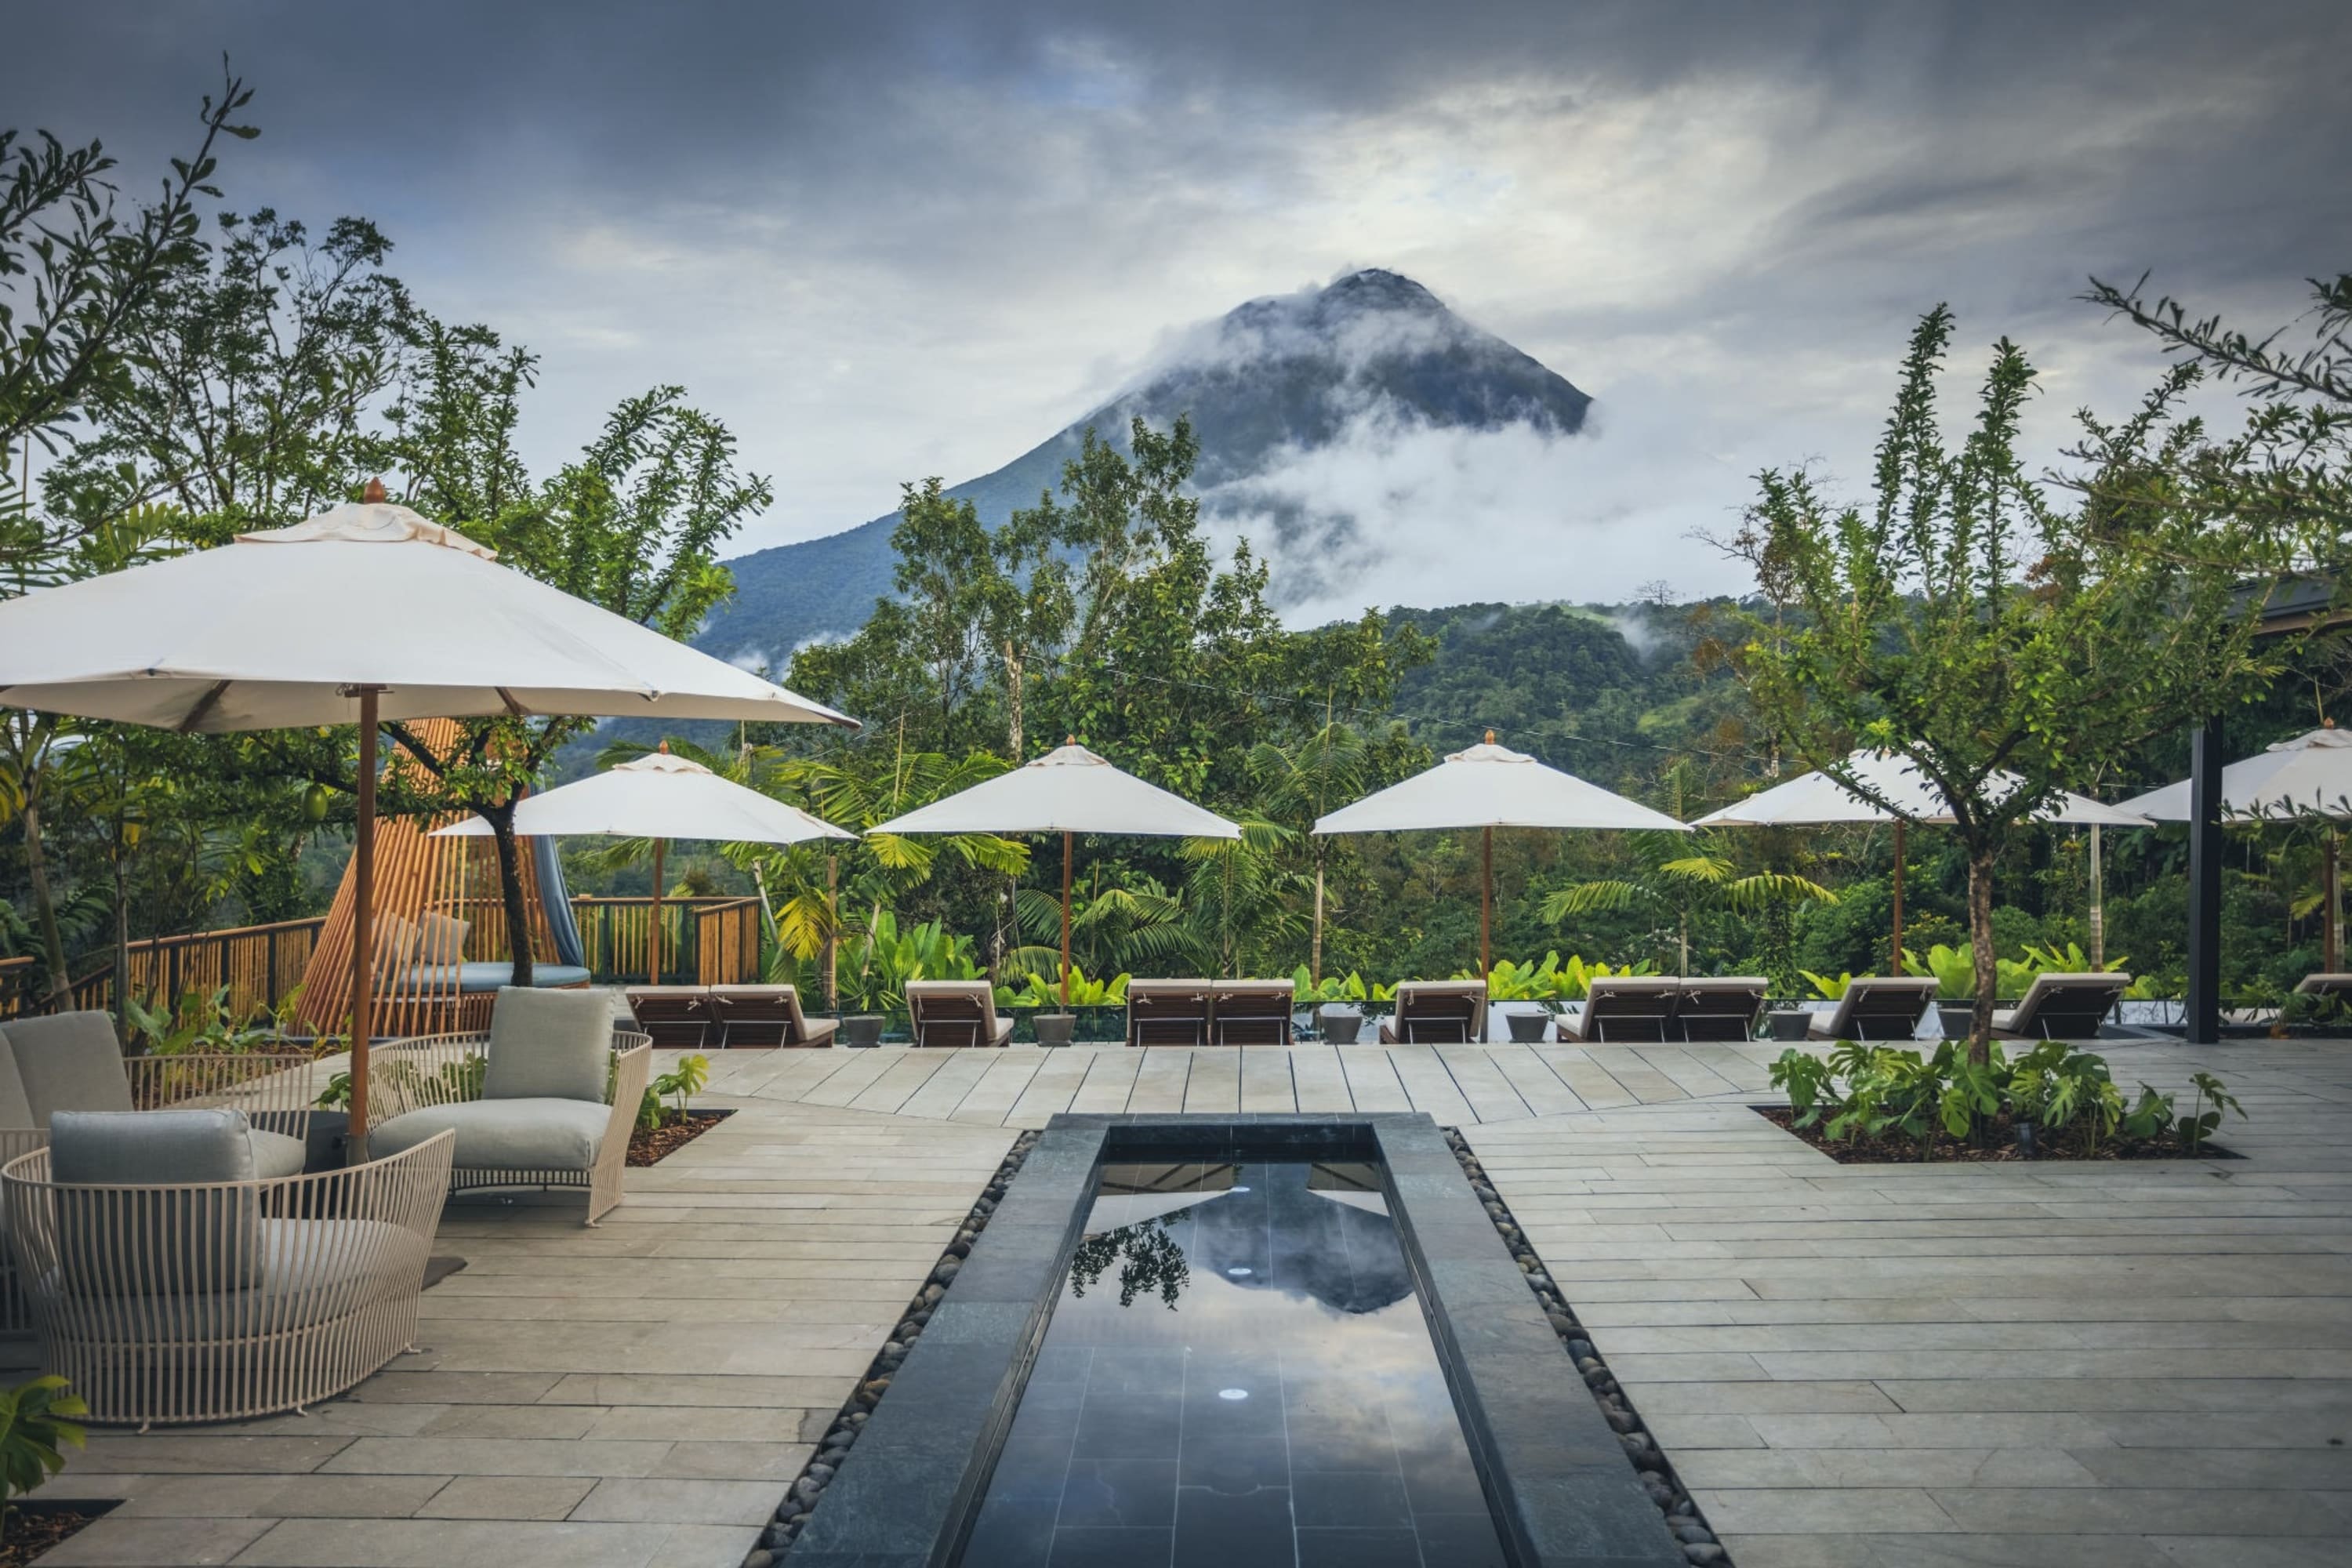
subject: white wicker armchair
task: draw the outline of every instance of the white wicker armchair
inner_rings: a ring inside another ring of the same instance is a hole
[[[643,1034],[614,1031],[601,1126],[593,1114],[564,1128],[547,1124],[572,1102],[542,1100],[484,1100],[489,1037],[487,1033],[450,1035],[385,1044],[373,1051],[370,1081],[371,1140],[378,1144],[404,1134],[391,1123],[413,1114],[420,1129],[444,1126],[437,1108],[480,1106],[479,1122],[496,1114],[506,1124],[496,1129],[499,1147],[521,1149],[573,1144],[575,1133],[588,1133],[581,1158],[523,1158],[484,1163],[468,1147],[477,1125],[458,1124],[459,1149],[448,1180],[450,1193],[489,1188],[585,1188],[587,1195],[586,1223],[592,1226],[620,1202],[629,1142],[651,1069],[652,1041]],[[539,1139],[540,1131],[566,1136]]]
[[[319,1174],[213,1184],[96,1184],[53,1182],[51,1150],[35,1150],[0,1167],[0,1191],[47,1372],[64,1376],[89,1403],[93,1423],[181,1423],[247,1418],[295,1409],[352,1388],[413,1343],[425,1271],[446,1182],[453,1140],[445,1134],[388,1159]]]

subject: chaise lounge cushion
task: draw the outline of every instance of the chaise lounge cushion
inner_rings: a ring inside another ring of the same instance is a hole
[[[416,1108],[369,1130],[371,1152],[379,1158],[401,1152],[447,1129],[457,1132],[453,1166],[464,1170],[585,1171],[593,1167],[612,1116],[606,1104],[569,1098],[526,1098],[477,1100]]]
[[[52,1115],[60,1110],[130,1112],[135,1109],[112,1026],[105,1013],[75,1011],[47,1016],[13,1019],[4,1028],[35,1128],[50,1126]]]
[[[495,1003],[487,1050],[488,1063],[481,1096],[484,1101],[556,1099],[593,1103],[601,1122],[612,1058],[613,1023],[610,998],[595,991],[549,991],[508,986],[500,989]],[[464,1167],[477,1163],[467,1156],[462,1137],[457,1163]]]

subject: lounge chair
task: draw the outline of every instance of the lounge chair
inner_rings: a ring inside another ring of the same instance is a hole
[[[1297,987],[1291,980],[1239,980],[1218,983],[1211,990],[1212,1037],[1217,1045],[1252,1045],[1287,1046],[1291,1043]]]
[[[1405,982],[1396,987],[1394,1014],[1381,1024],[1380,1037],[1382,1044],[1409,1043],[1464,1044],[1484,1040],[1489,988],[1484,980],[1438,982]]]
[[[1205,980],[1163,979],[1129,981],[1126,994],[1128,1044],[1131,1047],[1163,1046],[1203,1046],[1210,1040],[1210,982]]]
[[[1594,1043],[1622,1040],[1663,1042],[1672,1037],[1675,1007],[1685,982],[1675,977],[1613,975],[1592,979],[1580,1013],[1561,1018],[1557,1028],[1562,1041]]]
[[[1938,984],[1933,977],[1905,976],[1901,977],[1867,976],[1852,979],[1832,1011],[1811,1015],[1807,1037],[1816,1039],[1874,1041],[1906,1040],[1916,1037],[1920,1021],[1936,998]]]
[[[2294,994],[2315,997],[2336,1008],[2352,1003],[2352,973],[2341,973],[2315,972],[2305,976],[2294,988]]]
[[[389,1158],[316,1174],[262,1179],[254,1173],[252,1131],[242,1112],[226,1108],[135,1112],[58,1112],[50,1125],[51,1146],[16,1157],[0,1173],[11,1240],[24,1274],[45,1372],[66,1377],[97,1424],[188,1423],[242,1419],[294,1410],[348,1390],[414,1343],[424,1278],[456,1140],[446,1131]]]
[[[1770,984],[1764,977],[1682,977],[1676,996],[1673,1022],[1676,1037],[1686,1041],[1752,1040],[1754,1025],[1763,1009]]]
[[[986,981],[912,981],[905,989],[915,1047],[1004,1047],[1009,1045],[1015,1021],[996,1015],[992,986]]]
[[[832,1018],[808,1019],[803,1016],[794,985],[722,984],[708,987],[715,1022],[721,1031],[719,1044],[725,1047],[826,1047],[832,1046],[840,1020]]]
[[[646,1035],[656,1047],[698,1049],[706,1045],[715,1020],[714,1008],[709,987],[697,985],[631,986],[625,994],[639,1029]]]
[[[2037,976],[2015,1008],[1993,1013],[1992,1031],[2006,1039],[2096,1039],[2103,1024],[2133,980],[2130,975],[2113,973],[2044,973]]]
[[[647,1080],[653,1044],[645,1035],[614,1030],[608,1000],[603,993],[509,987],[498,994],[488,1035],[454,1035],[389,1044],[374,1050],[371,1093],[383,1118],[369,1131],[371,1151],[380,1155],[414,1148],[446,1130],[457,1134],[448,1184],[451,1193],[487,1188],[585,1188],[590,1226],[620,1203],[628,1145]]]

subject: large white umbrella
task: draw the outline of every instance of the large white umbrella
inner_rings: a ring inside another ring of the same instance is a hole
[[[2252,820],[2285,821],[2313,815],[2340,820],[2352,816],[2352,734],[2330,725],[2266,747],[2263,752],[2226,766],[2221,773],[2221,810],[2225,816]],[[2158,821],[2187,821],[2191,817],[2190,782],[2184,780],[2126,800],[2123,805]],[[2324,962],[2331,972],[2340,964],[2337,906],[2336,845],[2331,831],[2324,868]]]
[[[518,836],[599,836],[653,839],[652,900],[648,983],[659,984],[663,868],[666,843],[672,838],[788,845],[819,838],[855,839],[857,835],[719,775],[700,764],[668,752],[665,742],[661,750],[520,802],[516,808],[513,826]],[[488,837],[492,830],[485,818],[474,816],[436,831],[433,837]]]
[[[1239,826],[1121,770],[1074,741],[1023,766],[871,828],[870,833],[922,834],[1006,834],[1060,833],[1064,839],[1062,903],[1062,1001],[1069,1005],[1071,884],[1076,835],[1240,838]]]
[[[1443,763],[1317,820],[1312,831],[1318,835],[1475,828],[1482,829],[1481,974],[1491,972],[1492,835],[1496,826],[1566,829],[1647,829],[1686,833],[1685,824],[1499,744],[1489,730],[1484,742],[1448,756]]]
[[[1906,822],[1948,825],[1954,821],[1949,804],[1907,757],[1862,749],[1847,755],[1842,765],[1852,779],[1901,809],[1899,814],[1878,805],[1824,772],[1808,772],[1695,820],[1694,826],[1814,826],[1888,821],[1894,826],[1893,969],[1901,973]],[[2126,806],[2111,806],[2083,795],[2062,792],[2033,815],[2035,821],[2092,826],[2095,907],[2098,828],[2109,826],[2147,827],[2151,822]],[[1994,798],[2005,798],[2024,784],[2018,775],[2003,772],[1993,775]]]
[[[493,715],[581,715],[833,722],[855,728],[854,721],[631,621],[495,563],[494,552],[402,506],[387,504],[381,486],[371,481],[365,501],[340,505],[291,527],[241,535],[234,543],[41,590],[0,604],[0,704],[200,732],[356,723],[359,731],[352,971],[352,1128],[364,1132],[373,978],[370,913],[378,722],[385,719]]]

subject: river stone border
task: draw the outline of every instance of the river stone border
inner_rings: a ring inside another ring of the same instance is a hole
[[[1657,1505],[1688,1563],[1706,1568],[1729,1568],[1731,1559],[1647,1429],[1518,1226],[1459,1128],[1444,1128],[1443,1133],[1476,1195],[1527,1279],[1549,1324],[1571,1359],[1611,1428],[1615,1431],[1645,1493]]]
[[[761,1544],[747,1555],[743,1568],[768,1568],[783,1560],[824,1492],[889,1388],[894,1374],[916,1344],[1021,1167],[1042,1134],[1035,1130],[1022,1131],[908,1305],[888,1340],[874,1358],[763,1531]]]
[[[988,1210],[989,1226],[929,1302],[930,1318],[892,1376],[867,1380],[826,1440],[825,1468],[839,1470],[804,1493],[798,1482],[774,1535],[791,1550],[761,1549],[793,1568],[945,1568],[960,1550],[1083,1233],[1099,1168],[1106,1157],[1311,1157],[1378,1148],[1391,1211],[1505,1550],[1518,1568],[1688,1568],[1689,1561],[1624,1458],[1625,1450],[1574,1367],[1557,1353],[1558,1337],[1435,1122],[1423,1112],[1339,1114],[1055,1115]]]

